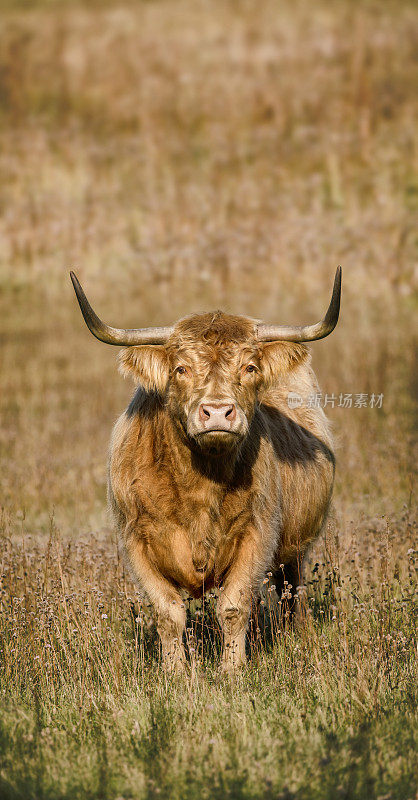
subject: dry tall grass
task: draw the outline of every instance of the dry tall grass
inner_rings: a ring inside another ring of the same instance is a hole
[[[416,113],[418,21],[414,2],[327,0],[205,2],[185,0],[132,3],[3,3],[0,40],[0,312],[1,380],[0,473],[2,549],[1,687],[0,786],[3,797],[132,797],[331,798],[413,798],[412,718],[414,702],[412,551],[416,545],[413,444],[416,377],[418,155]],[[75,267],[102,317],[123,326],[169,322],[187,312],[219,307],[277,322],[313,321],[325,308],[336,264],[344,265],[343,314],[334,336],[313,346],[314,362],[324,393],[384,393],[383,408],[329,409],[339,443],[335,519],[325,540],[316,545],[308,578],[309,615],[305,634],[281,633],[254,652],[247,672],[232,685],[220,684],[216,669],[217,637],[208,605],[204,638],[200,610],[191,619],[192,672],[186,682],[173,686],[160,674],[153,632],[122,569],[104,511],[106,447],[112,422],[131,392],[116,374],[114,352],[92,339],[82,323],[68,278],[68,267]]]

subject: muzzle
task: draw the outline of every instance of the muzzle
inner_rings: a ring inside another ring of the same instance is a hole
[[[190,411],[187,421],[187,433],[203,445],[205,440],[212,441],[219,436],[220,441],[224,441],[243,438],[248,429],[248,421],[242,409],[230,398],[205,398]]]
[[[226,404],[213,402],[209,404],[200,404],[199,409],[199,420],[202,425],[202,432],[229,431],[233,430],[233,426],[237,416],[236,407],[234,403]]]

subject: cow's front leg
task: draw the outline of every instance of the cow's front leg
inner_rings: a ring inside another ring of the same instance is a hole
[[[220,593],[217,609],[217,613],[223,632],[224,643],[223,644],[222,667],[226,672],[231,672],[245,663],[245,645],[246,635],[251,609],[251,599],[258,594],[259,586],[265,567],[261,537],[257,536],[257,532],[251,531],[243,537],[233,563],[224,580]]]
[[[161,610],[161,606],[157,611],[157,628],[161,640],[163,664],[168,671],[176,670],[183,671],[186,661],[182,638],[186,619],[184,606],[179,595],[175,600],[169,601],[170,605]]]
[[[163,664],[168,671],[184,669],[186,659],[182,640],[186,619],[185,607],[180,594],[175,586],[157,571],[147,555],[144,543],[131,535],[126,538],[125,547],[128,560],[141,588],[150,600],[156,613],[157,629],[161,640]]]
[[[245,589],[236,590],[235,587],[229,586],[223,591],[218,604],[217,612],[223,632],[223,640],[222,667],[226,672],[231,672],[245,663],[245,646],[246,632],[248,624],[250,611],[250,596]]]

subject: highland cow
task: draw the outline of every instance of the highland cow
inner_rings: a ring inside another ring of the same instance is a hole
[[[324,525],[331,498],[334,476],[333,443],[324,411],[306,400],[319,391],[305,343],[325,337],[335,328],[339,314],[342,270],[338,267],[330,306],[322,322],[306,326],[269,326],[244,317],[217,312],[191,315],[168,328],[116,329],[102,323],[92,309],[74,273],[70,273],[83,316],[91,332],[103,342],[124,346],[119,356],[121,373],[132,376],[138,387],[129,406],[116,423],[111,440],[108,489],[109,501],[124,553],[138,585],[155,609],[165,665],[169,668],[183,667],[185,660],[183,639],[186,617],[184,594],[197,598],[210,589],[218,590],[217,613],[224,636],[222,666],[229,671],[245,662],[245,640],[253,597],[257,597],[267,570],[278,584],[284,575],[292,592],[302,581],[303,561],[308,547]],[[298,403],[289,403],[289,396],[300,398]]]

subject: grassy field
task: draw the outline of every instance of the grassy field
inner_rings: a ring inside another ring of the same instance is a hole
[[[278,0],[102,2],[0,0],[0,503],[1,507],[0,724],[0,797],[5,800],[121,800],[151,798],[182,800],[415,800],[417,787],[416,658],[414,623],[417,526],[413,478],[416,461],[418,210],[417,63],[418,19],[416,4],[405,0]],[[153,623],[124,570],[105,511],[106,450],[112,423],[129,399],[131,387],[117,375],[114,349],[94,341],[83,324],[67,274],[74,267],[99,313],[111,323],[127,327],[169,323],[185,313],[218,307],[280,323],[313,321],[326,308],[336,264],[344,266],[342,318],[333,336],[312,346],[314,365],[324,393],[384,394],[382,408],[329,407],[337,441],[336,507],[307,567],[307,618],[299,633],[275,626],[274,591],[265,594],[266,631],[261,640],[249,641],[249,667],[231,681],[218,673],[219,635],[210,598],[192,607],[187,631],[191,669],[183,679],[163,675]]]

